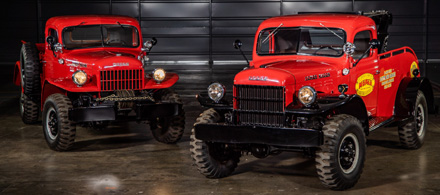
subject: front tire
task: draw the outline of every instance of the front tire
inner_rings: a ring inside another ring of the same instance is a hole
[[[316,153],[316,168],[320,179],[323,184],[333,190],[344,190],[352,187],[356,184],[360,177],[363,169],[365,159],[366,143],[365,135],[361,124],[358,119],[350,115],[340,114],[341,115],[336,115],[326,121],[323,127],[324,140],[324,144],[320,147]]]
[[[52,150],[59,151],[66,151],[70,149],[73,145],[76,133],[76,127],[73,121],[70,121],[68,117],[68,113],[72,106],[71,102],[67,96],[60,94],[53,94],[48,97],[45,102],[42,116],[43,122],[43,129],[46,141],[48,145]]]
[[[207,142],[200,140],[196,138],[194,132],[194,128],[193,128],[190,142],[191,148],[191,156],[200,173],[204,175],[208,178],[220,178],[228,176],[234,171],[238,164],[241,153],[230,148],[229,148],[227,144]],[[215,123],[219,122],[221,117],[218,112],[211,108],[203,112],[197,119],[194,125],[201,124],[206,124]]]
[[[427,103],[424,95],[422,91],[418,91],[416,101],[415,107],[413,115],[414,115],[414,120],[401,127],[398,128],[398,131],[401,144],[406,148],[411,149],[416,149],[420,148],[423,144],[428,120],[428,112]]]
[[[153,137],[158,141],[164,143],[170,144],[175,143],[180,140],[184,132],[185,122],[185,113],[183,109],[177,116],[170,117],[158,118],[156,120],[150,121],[150,127],[152,131]],[[159,101],[169,103],[174,103],[183,104],[183,103],[179,95],[170,89],[162,89],[154,94],[154,98]]]

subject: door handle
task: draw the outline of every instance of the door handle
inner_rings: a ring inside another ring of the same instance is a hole
[[[376,70],[375,72],[376,76],[378,74],[380,74],[380,70]]]

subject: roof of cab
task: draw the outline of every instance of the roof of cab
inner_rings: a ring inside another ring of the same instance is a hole
[[[328,14],[325,13],[321,14],[305,14],[282,16],[270,18],[266,20],[261,23],[258,31],[261,31],[262,29],[279,26],[282,22],[283,26],[281,27],[296,27],[300,26],[319,27],[325,26],[331,28],[341,28],[347,31],[355,29],[361,26],[368,26],[375,25],[374,21],[370,18],[366,16],[359,15],[353,14]]]
[[[137,20],[134,18],[126,16],[110,15],[71,15],[69,16],[58,16],[50,18],[46,23],[46,26],[53,26],[60,29],[70,26],[83,25],[109,24],[118,24],[118,23],[122,24],[131,25],[136,27],[139,28],[139,24]]]

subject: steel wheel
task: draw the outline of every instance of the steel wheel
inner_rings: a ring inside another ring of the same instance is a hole
[[[359,143],[357,137],[352,133],[348,133],[350,134],[345,135],[339,147],[339,152],[338,157],[340,166],[343,172],[347,174],[352,173],[355,168],[357,165],[359,158]]]
[[[420,104],[417,106],[416,117],[416,122],[417,134],[420,138],[424,133],[425,131],[424,124],[425,114],[424,109],[422,104]]]
[[[55,140],[58,135],[59,130],[58,129],[58,121],[57,114],[54,108],[52,107],[47,111],[45,123],[46,127],[47,135],[51,138],[49,139]]]

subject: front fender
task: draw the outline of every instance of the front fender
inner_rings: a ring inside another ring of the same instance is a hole
[[[290,105],[286,108],[286,113],[297,115],[311,116],[312,115],[319,115],[323,116],[339,114],[347,114],[351,115],[355,117],[360,121],[364,128],[366,134],[368,135],[369,129],[367,109],[361,97],[357,95],[350,95],[342,99],[337,96],[325,97],[318,98],[316,107],[310,108],[305,107],[301,107]]]
[[[144,83],[144,89],[157,89],[168,88],[172,86],[179,80],[179,76],[175,73],[167,73],[165,78],[162,82],[158,83],[152,78],[150,77],[145,78]]]
[[[213,108],[217,110],[232,110],[233,108],[232,104],[230,103],[224,98],[217,103],[210,99],[207,93],[208,92],[203,92],[197,95],[196,94],[196,98],[199,102],[202,107],[211,108]]]
[[[56,79],[46,79],[45,83],[46,82],[58,88],[62,89],[66,91],[73,92],[98,92],[100,91],[96,83],[96,79],[92,80],[92,83],[88,83],[83,86],[79,87],[74,83],[73,82],[71,78],[67,78],[63,79],[58,78]]]

